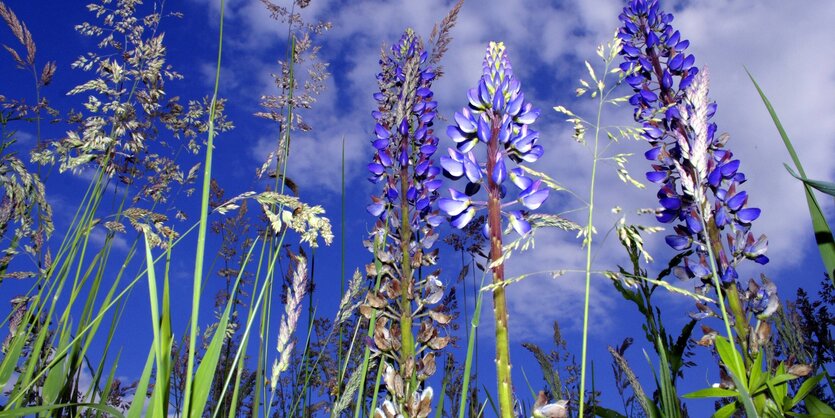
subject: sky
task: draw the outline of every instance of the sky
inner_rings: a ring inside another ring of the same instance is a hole
[[[749,180],[745,184],[750,204],[763,210],[752,231],[769,236],[769,265],[743,271],[743,277],[766,274],[775,281],[783,298],[793,298],[797,287],[816,288],[823,268],[817,253],[801,186],[781,166],[790,159],[744,68],[753,74],[772,101],[811,179],[833,179],[831,157],[835,152],[835,104],[829,94],[835,90],[835,67],[829,45],[835,36],[833,1],[815,0],[803,3],[776,1],[662,1],[662,7],[676,16],[673,25],[689,40],[698,65],[711,69],[710,97],[719,105],[714,121],[732,137],[729,144]],[[301,12],[307,21],[328,20],[334,27],[317,40],[332,75],[312,111],[303,115],[314,130],[294,137],[288,176],[299,184],[303,201],[324,206],[335,225],[337,245],[317,251],[318,260],[339,260],[342,142],[344,138],[347,199],[345,244],[349,271],[371,260],[361,243],[374,221],[364,210],[375,187],[366,180],[366,164],[371,158],[372,111],[380,46],[396,42],[407,26],[425,38],[453,4],[449,1],[367,1],[314,0]],[[572,128],[552,107],[562,104],[589,118],[594,113],[593,103],[573,97],[578,78],[586,76],[584,59],[598,65],[593,49],[613,37],[623,5],[622,1],[467,0],[452,32],[453,40],[441,63],[447,71],[432,87],[445,120],[466,104],[466,90],[477,83],[487,42],[503,41],[527,98],[543,111],[536,124],[546,155],[533,165],[584,197],[588,195],[591,161],[590,151],[571,140]],[[258,0],[227,1],[220,95],[229,99],[228,111],[237,128],[218,138],[215,174],[230,196],[254,188],[253,174],[267,156],[278,132],[273,125],[254,117],[260,96],[274,92],[271,75],[286,49],[286,27],[271,19]],[[528,394],[522,374],[539,376],[531,356],[518,345],[525,340],[549,346],[552,320],[560,321],[571,350],[579,356],[584,281],[579,273],[554,278],[546,274],[525,279],[508,287],[514,381],[520,394]],[[165,8],[184,12],[184,19],[163,23],[171,64],[186,76],[171,92],[187,98],[210,94],[214,78],[219,2],[214,0],[167,1]],[[79,105],[81,98],[60,97],[85,76],[68,68],[72,58],[94,45],[73,31],[72,25],[90,18],[80,2],[61,2],[45,8],[36,2],[10,0],[6,2],[32,30],[42,59],[57,59],[58,70],[52,92],[56,104]],[[606,345],[617,345],[628,335],[637,339],[629,360],[648,373],[640,349],[652,351],[642,338],[637,312],[624,302],[605,278],[597,276],[592,283],[590,358],[596,362],[598,381],[611,381]],[[639,191],[620,182],[612,165],[604,165],[597,183],[595,268],[612,269],[628,261],[614,238],[605,234],[619,218],[609,209],[622,206],[630,221],[656,225],[654,219],[635,215],[635,209],[656,206],[654,186]],[[574,233],[547,231],[537,234],[536,247],[528,253],[513,255],[508,264],[508,277],[538,271],[582,268],[586,257]],[[47,189],[55,206],[69,211],[78,201],[72,190],[82,190],[84,179],[52,175]],[[669,328],[683,325],[693,304],[688,300],[659,292]],[[613,150],[635,153],[628,166],[633,176],[640,179],[650,168],[642,156],[647,144],[626,142],[615,145]],[[326,261],[317,266],[322,300],[327,300],[339,278],[338,264]],[[487,299],[480,334],[483,351],[480,369],[489,377],[492,317]],[[583,204],[567,194],[553,194],[542,211],[559,212],[577,208]],[[688,372],[684,386],[694,391],[718,377],[700,370]],[[660,260],[669,256],[662,234],[646,238],[648,250]],[[610,123],[631,124],[631,111],[626,106],[607,113]],[[4,75],[24,79],[8,60],[0,63]],[[191,260],[182,256],[176,269],[188,278]],[[450,281],[458,272],[456,256],[444,269]],[[832,200],[820,198],[829,219],[834,219]],[[175,284],[184,295],[190,294],[189,279]],[[8,83],[0,94],[9,94],[24,87]],[[7,32],[0,32],[2,43],[14,41]],[[692,402],[691,412],[711,406]],[[606,398],[605,406],[617,407],[616,398]],[[453,142],[441,135],[441,150]],[[328,314],[331,306],[324,302],[319,311]],[[568,217],[581,223],[581,212]]]

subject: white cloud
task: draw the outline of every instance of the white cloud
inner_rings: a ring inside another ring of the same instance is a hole
[[[756,4],[707,0],[664,2],[661,6],[676,13],[674,24],[690,42],[698,64],[710,66],[712,76],[711,97],[720,104],[716,119],[721,131],[731,133],[730,149],[742,160],[742,169],[750,179],[745,185],[751,203],[764,211],[752,230],[769,235],[772,263],[765,269],[774,277],[805,262],[806,243],[813,239],[801,187],[781,167],[789,159],[769,117],[742,69],[748,66],[769,94],[794,142],[810,177],[833,178],[830,156],[835,154],[835,120],[828,92],[835,91],[833,58],[820,47],[835,36],[835,30],[826,20],[835,13],[835,3],[818,0],[800,6],[772,0]],[[486,43],[491,40],[505,40],[510,58],[527,94],[543,111],[538,126],[547,155],[535,166],[586,196],[590,171],[590,154],[570,139],[571,129],[550,107],[560,103],[593,112],[593,105],[573,102],[574,81],[586,75],[583,59],[596,60],[593,47],[612,38],[623,2],[612,0],[555,3],[546,1],[466,1],[453,32],[453,41],[442,63],[447,72],[434,86],[442,114],[448,118],[465,103],[465,91],[477,80]],[[425,37],[453,3],[449,1],[353,1],[346,4],[316,0],[303,12],[306,17],[330,19],[335,28],[321,38],[323,60],[339,63],[338,83],[332,81],[308,118],[315,131],[294,138],[290,168],[295,180],[303,186],[337,192],[341,179],[341,137],[345,138],[349,187],[371,190],[365,179],[365,165],[371,155],[367,140],[372,129],[371,110],[380,45],[397,41],[404,28],[411,26]],[[536,318],[570,318],[571,327],[577,326],[577,310],[584,291],[581,274],[554,279],[532,278],[510,286],[511,320],[526,324],[530,333],[550,335],[550,323]],[[275,58],[256,51],[280,51],[287,29],[269,18],[258,0],[234,6],[230,16],[247,30],[231,44],[239,51],[250,51],[251,56],[231,65],[234,73],[269,74]],[[615,204],[630,211],[656,205],[654,186],[635,192],[616,178],[612,164],[602,163],[597,191],[599,242],[618,217],[608,213]],[[508,267],[515,275],[524,272],[522,265],[548,269],[581,267],[584,255],[572,234],[543,235],[534,253],[513,257]],[[606,280],[596,275],[592,286],[597,301],[591,312],[600,321],[607,317],[601,307],[613,300],[613,291]],[[596,265],[611,268],[625,258],[614,237],[609,237],[605,246],[597,249]],[[620,144],[614,149],[635,153],[629,169],[641,181],[648,166],[643,158],[645,144]],[[554,195],[547,209],[563,210],[579,206],[578,201]],[[253,156],[253,166],[259,165],[273,139],[261,139]],[[661,256],[666,250],[662,234],[647,242],[648,249]],[[615,122],[631,122],[631,113],[626,106],[611,118]],[[256,84],[261,91],[269,91],[270,80],[262,76]],[[821,199],[827,210],[832,214],[831,200]],[[629,219],[654,225],[654,219]],[[685,306],[690,302],[670,298]],[[437,122],[439,132],[446,122]],[[241,88],[254,88],[241,82]]]

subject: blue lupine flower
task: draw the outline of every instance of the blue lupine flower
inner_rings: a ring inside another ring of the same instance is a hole
[[[448,127],[447,133],[457,146],[448,150],[449,156],[440,157],[440,163],[445,175],[453,179],[466,178],[467,183],[463,192],[450,188],[450,198],[440,198],[439,208],[451,217],[451,224],[457,228],[464,228],[473,218],[477,209],[486,206],[486,202],[480,202],[470,199],[485,185],[489,193],[494,189],[500,199],[507,195],[506,182],[509,178],[518,190],[515,201],[504,203],[502,208],[519,202],[528,210],[537,209],[548,196],[548,189],[542,187],[541,181],[532,181],[520,167],[509,168],[509,164],[519,164],[536,161],[543,153],[543,147],[537,144],[538,132],[529,127],[541,113],[524,99],[520,82],[515,78],[503,43],[490,42],[483,65],[483,74],[476,87],[468,91],[469,106],[454,114],[455,124]],[[513,210],[502,213],[515,231],[524,236],[531,229],[524,210]],[[475,157],[474,150],[479,143],[483,143],[487,150],[486,160],[482,163]]]
[[[666,237],[667,244],[679,251],[691,251],[693,242],[705,243],[705,234],[711,238],[721,280],[726,284],[734,283],[738,277],[736,267],[743,259],[750,259],[762,264],[766,263],[767,238],[763,235],[756,241],[749,227],[762,213],[759,208],[748,207],[748,194],[738,189],[747,179],[739,169],[740,163],[725,146],[728,136],[716,134],[717,128],[710,120],[718,107],[707,99],[709,78],[706,69],[700,70],[696,67],[694,55],[686,53],[689,43],[670,25],[674,15],[661,11],[657,0],[630,0],[619,17],[623,25],[619,30],[624,60],[620,67],[627,75],[624,80],[635,90],[629,101],[635,107],[634,118],[643,125],[643,137],[653,147],[644,154],[652,163],[653,170],[647,173],[647,179],[661,187],[657,195],[661,207],[656,218],[663,223],[677,223],[674,228],[676,234]],[[705,277],[697,273],[708,266],[705,247],[699,244],[694,250],[700,261],[688,260],[674,272],[680,277]],[[707,224],[709,231],[704,231],[703,224]]]
[[[369,213],[393,225],[398,223],[401,216],[407,216],[413,229],[432,234],[427,228],[439,225],[443,219],[432,207],[442,183],[437,176],[442,170],[433,164],[432,156],[436,152],[439,140],[434,134],[433,123],[437,106],[430,84],[436,77],[436,69],[426,64],[428,54],[421,50],[418,38],[412,30],[407,30],[398,43],[392,46],[391,53],[380,61],[382,70],[377,77],[381,91],[373,95],[379,106],[372,114],[376,121],[372,143],[375,153],[372,162],[368,164],[369,181],[383,186],[380,196],[372,196],[372,204],[368,206]],[[408,202],[409,213],[403,214],[399,212],[403,198]],[[401,182],[404,177],[408,180],[405,189]]]

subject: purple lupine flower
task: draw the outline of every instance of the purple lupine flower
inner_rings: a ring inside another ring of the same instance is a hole
[[[455,179],[466,178],[467,182],[463,192],[455,189],[450,189],[450,197],[438,200],[440,209],[451,217],[451,224],[459,229],[465,227],[473,218],[478,209],[487,206],[486,202],[471,199],[483,186],[495,185],[500,198],[505,199],[508,193],[506,185],[508,178],[518,190],[511,194],[516,200],[503,203],[502,208],[518,203],[528,210],[537,209],[548,196],[548,190],[539,182],[527,177],[521,168],[508,166],[528,162],[534,162],[543,154],[543,147],[537,144],[538,132],[529,127],[541,113],[524,99],[520,82],[515,78],[503,43],[490,42],[483,65],[483,74],[477,86],[468,91],[469,105],[454,115],[455,124],[448,127],[447,133],[457,146],[448,150],[449,155],[440,158],[440,163],[446,176]],[[524,210],[502,211],[503,215],[520,235],[525,235],[531,228]],[[487,147],[486,159],[483,164],[475,157],[474,148],[481,142]],[[498,141],[490,142],[494,135]]]
[[[370,213],[384,221],[389,220],[394,225],[398,224],[401,216],[407,216],[412,229],[423,231],[424,244],[433,243],[431,227],[439,225],[443,218],[432,208],[442,182],[437,176],[442,170],[433,163],[432,157],[437,149],[439,140],[432,128],[438,102],[434,100],[431,84],[435,77],[435,69],[426,64],[427,53],[420,50],[418,39],[413,30],[407,30],[398,43],[392,46],[390,54],[380,60],[382,70],[377,76],[380,92],[374,94],[379,106],[372,114],[376,122],[372,144],[376,154],[368,165],[370,182],[382,184],[382,190],[379,196],[372,196],[372,202],[367,208]],[[399,214],[403,198],[408,202],[409,214]],[[404,188],[400,178],[408,179]],[[407,76],[410,71],[417,74]]]
[[[720,277],[724,284],[735,283],[738,277],[737,266],[742,260],[749,259],[761,264],[766,264],[767,239],[764,235],[756,240],[750,230],[751,224],[760,216],[760,209],[748,206],[748,194],[739,188],[747,179],[739,169],[740,163],[726,147],[727,135],[717,135],[717,125],[710,120],[718,107],[707,98],[709,79],[707,69],[698,70],[693,55],[686,52],[689,44],[671,24],[674,15],[661,11],[657,0],[630,0],[620,16],[622,26],[618,32],[623,44],[621,53],[625,60],[619,67],[627,74],[625,80],[635,91],[628,101],[635,107],[634,118],[643,125],[643,137],[652,147],[645,154],[654,169],[645,175],[649,181],[658,185],[660,189],[657,195],[660,205],[656,218],[663,223],[675,223],[674,230],[676,234],[666,237],[667,244],[679,251],[694,251],[697,259],[687,259],[675,271],[676,276],[706,278],[709,274],[706,248],[702,245],[690,246],[695,242],[704,243],[707,236],[711,239]]]

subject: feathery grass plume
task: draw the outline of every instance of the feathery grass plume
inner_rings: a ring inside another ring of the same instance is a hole
[[[84,110],[70,113],[68,120],[76,127],[66,132],[66,138],[53,142],[33,154],[33,160],[43,164],[60,162],[60,171],[78,171],[90,166],[101,168],[106,175],[118,177],[121,183],[137,189],[133,201],[167,202],[174,184],[187,185],[197,180],[199,163],[194,164],[188,171],[181,170],[179,163],[162,150],[175,154],[182,151],[195,155],[200,151],[202,142],[197,136],[208,132],[209,99],[189,101],[187,105],[181,104],[177,96],[166,99],[167,82],[183,79],[166,61],[167,49],[164,43],[164,34],[159,32],[160,21],[167,17],[181,17],[178,13],[163,14],[160,9],[139,18],[141,2],[134,0],[119,0],[112,5],[108,2],[91,4],[86,8],[99,19],[100,23],[85,22],[75,27],[78,32],[97,41],[98,51],[79,56],[72,64],[72,68],[94,73],[94,78],[71,89],[67,95],[85,95]],[[234,126],[223,115],[225,100],[219,100],[215,105],[214,133],[227,131]],[[190,195],[194,190],[186,187],[185,194]]]
[[[533,180],[519,167],[509,168],[507,160],[517,164],[536,161],[543,154],[543,147],[537,144],[539,133],[529,127],[541,112],[525,101],[520,82],[515,78],[503,43],[490,42],[483,64],[483,74],[477,86],[468,91],[469,106],[455,113],[455,125],[448,126],[447,133],[457,144],[456,149],[449,148],[449,156],[440,158],[444,174],[453,179],[464,177],[468,180],[464,193],[450,188],[451,198],[439,199],[439,207],[451,217],[450,222],[456,228],[463,228],[474,218],[478,206],[487,206],[488,211],[485,235],[490,237],[491,245],[490,258],[494,284],[501,284],[504,279],[502,237],[505,230],[501,217],[507,218],[511,227],[521,236],[528,234],[531,230],[527,212],[522,210],[503,211],[503,208],[519,202],[528,210],[536,210],[548,196],[548,189],[544,188],[541,180]],[[509,345],[505,291],[504,286],[497,286],[493,292],[496,327],[496,361],[500,409],[503,417],[510,417],[513,413],[512,385],[510,373]],[[520,191],[514,201],[503,203],[507,190],[505,183],[509,178]],[[486,162],[481,165],[472,150],[480,143],[486,145]],[[484,183],[488,197],[486,204],[476,202],[471,199],[481,188]]]
[[[373,277],[382,277],[380,289],[369,292],[369,303],[363,311],[366,315],[373,313],[370,308],[381,309],[383,318],[375,322],[373,333],[375,346],[382,354],[385,367],[384,377],[388,399],[376,413],[386,417],[389,413],[424,416],[430,412],[431,388],[422,388],[424,381],[434,374],[436,353],[449,343],[449,338],[439,332],[452,320],[443,301],[445,289],[438,270],[424,276],[422,270],[431,268],[437,263],[438,249],[432,249],[438,236],[434,230],[443,220],[434,204],[442,181],[435,177],[442,171],[431,160],[439,143],[433,125],[437,106],[431,86],[437,78],[436,66],[428,62],[429,52],[412,29],[407,29],[399,41],[381,55],[381,71],[377,76],[380,91],[374,95],[379,107],[371,113],[376,122],[372,144],[375,150],[373,160],[368,166],[371,182],[383,185],[379,196],[373,196],[367,211],[378,218],[372,235],[384,238],[384,247],[375,251],[375,258],[382,264],[379,272],[374,265],[368,265]],[[416,332],[415,319],[423,317]],[[425,353],[418,359],[417,353]]]
[[[320,48],[316,41],[332,28],[332,23],[327,21],[306,22],[301,13],[296,11],[296,7],[303,9],[309,5],[310,0],[293,0],[289,9],[268,0],[260,0],[269,12],[271,18],[287,25],[288,41],[293,49],[287,58],[278,61],[280,71],[272,75],[278,94],[261,96],[260,106],[264,109],[256,112],[255,116],[273,121],[279,125],[279,140],[274,150],[270,153],[257,173],[258,178],[263,176],[274,162],[277,170],[284,165],[282,160],[287,156],[290,138],[289,131],[309,132],[314,128],[303,119],[303,111],[309,111],[315,103],[318,95],[324,90],[326,81],[330,75],[328,71],[328,63],[320,59],[318,55]]]
[[[11,243],[2,252],[0,259],[0,284],[6,278],[21,279],[34,277],[50,267],[51,257],[45,244],[54,229],[52,222],[52,209],[46,199],[45,188],[38,173],[31,172],[11,148],[16,141],[16,131],[9,129],[10,122],[30,120],[34,114],[38,141],[40,141],[40,121],[42,111],[54,116],[58,113],[50,107],[46,98],[41,98],[40,89],[51,82],[56,67],[54,62],[47,62],[40,74],[36,67],[35,58],[37,49],[33,38],[25,23],[21,22],[10,8],[0,1],[0,15],[14,36],[26,51],[24,59],[14,48],[4,45],[19,69],[31,71],[35,82],[36,105],[30,105],[24,100],[8,99],[0,94],[0,126],[3,132],[0,141],[0,230],[0,239]],[[37,261],[30,271],[7,272],[9,265],[21,251],[21,246],[23,251]],[[5,234],[11,232],[10,237]]]
[[[291,339],[294,333],[301,313],[302,303],[301,303],[306,291],[307,285],[307,262],[304,256],[299,255],[296,258],[297,267],[293,276],[292,287],[285,302],[285,313],[280,323],[276,349],[281,356],[275,360],[272,369],[272,374],[270,379],[271,385],[271,390],[275,391],[275,384],[278,380],[281,373],[287,370],[289,366],[290,355],[296,342]]]
[[[613,370],[618,381],[623,381],[623,384],[619,384],[618,390],[623,398],[623,392],[626,387],[630,387],[634,393],[633,397],[623,399],[624,406],[625,411],[635,399],[637,401],[647,416],[652,416],[654,405],[651,405],[637,377],[625,358],[624,353],[631,342],[629,338],[621,347],[616,348],[609,346],[608,350],[614,360]]]
[[[546,352],[542,347],[530,342],[521,345],[533,355],[541,371],[546,384],[545,390],[537,397],[533,417],[549,417],[548,412],[574,414],[578,409],[579,399],[580,367],[577,363],[575,356],[569,352],[566,341],[557,321],[554,321],[552,338],[553,348]],[[547,399],[553,399],[557,402],[549,403]]]

